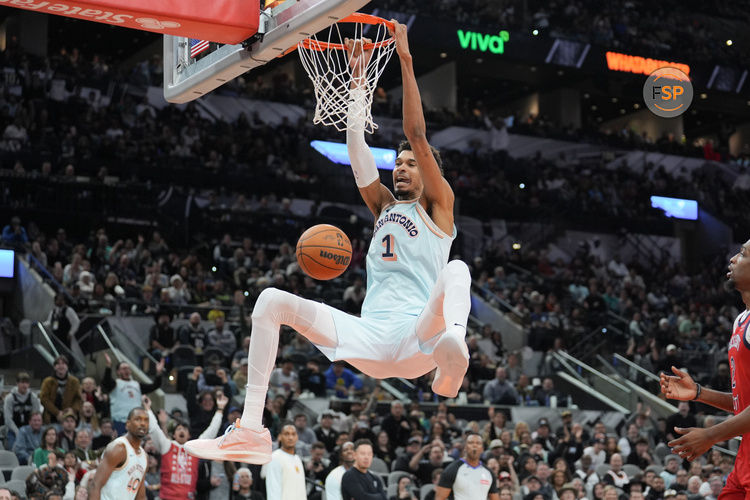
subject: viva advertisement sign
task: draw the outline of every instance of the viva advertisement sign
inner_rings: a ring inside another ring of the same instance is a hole
[[[504,30],[495,35],[493,34],[486,34],[458,29],[457,33],[459,44],[462,49],[483,52],[489,52],[495,54],[504,54],[504,44],[509,41],[509,32]]]

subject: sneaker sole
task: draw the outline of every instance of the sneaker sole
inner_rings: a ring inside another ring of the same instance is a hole
[[[186,443],[185,448],[190,455],[203,459],[221,461],[237,461],[252,464],[262,465],[271,462],[271,454],[248,450],[226,450],[218,449],[214,450],[196,449]]]
[[[452,336],[444,336],[437,344],[433,352],[433,358],[438,366],[438,373],[432,385],[433,392],[443,397],[454,398],[458,395],[459,390],[461,386],[469,364],[465,350],[465,344]],[[460,356],[456,354],[460,352]]]

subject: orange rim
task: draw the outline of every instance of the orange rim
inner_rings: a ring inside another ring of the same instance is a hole
[[[338,23],[358,23],[374,25],[384,25],[391,33],[394,29],[393,23],[377,16],[361,13],[354,13],[338,21]],[[306,49],[319,51],[330,50],[345,50],[344,44],[340,43],[335,43],[323,42],[308,38],[300,42],[300,45]],[[371,50],[389,45],[394,41],[391,36],[379,42],[363,44],[363,50]]]

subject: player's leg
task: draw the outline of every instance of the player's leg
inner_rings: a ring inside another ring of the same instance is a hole
[[[244,408],[239,427],[230,427],[228,434],[213,440],[204,439],[190,441],[185,445],[188,452],[201,458],[216,460],[230,460],[261,464],[270,461],[271,441],[269,431],[262,427],[262,417],[270,376],[274,366],[277,352],[281,325],[289,326],[315,344],[325,347],[336,347],[337,337],[334,321],[330,311],[323,305],[274,288],[268,288],[261,293],[253,309],[251,338],[248,355],[248,381]]]
[[[448,263],[440,273],[425,307],[418,320],[416,330],[420,345],[427,351],[433,342],[432,354],[438,368],[432,386],[433,392],[446,397],[455,397],[458,393],[468,366],[468,350],[465,343],[466,327],[471,306],[470,297],[471,278],[468,267],[463,261],[455,260]]]

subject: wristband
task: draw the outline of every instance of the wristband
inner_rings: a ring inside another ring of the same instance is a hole
[[[696,401],[700,397],[701,391],[701,385],[698,383],[696,383],[696,396],[691,400]]]

